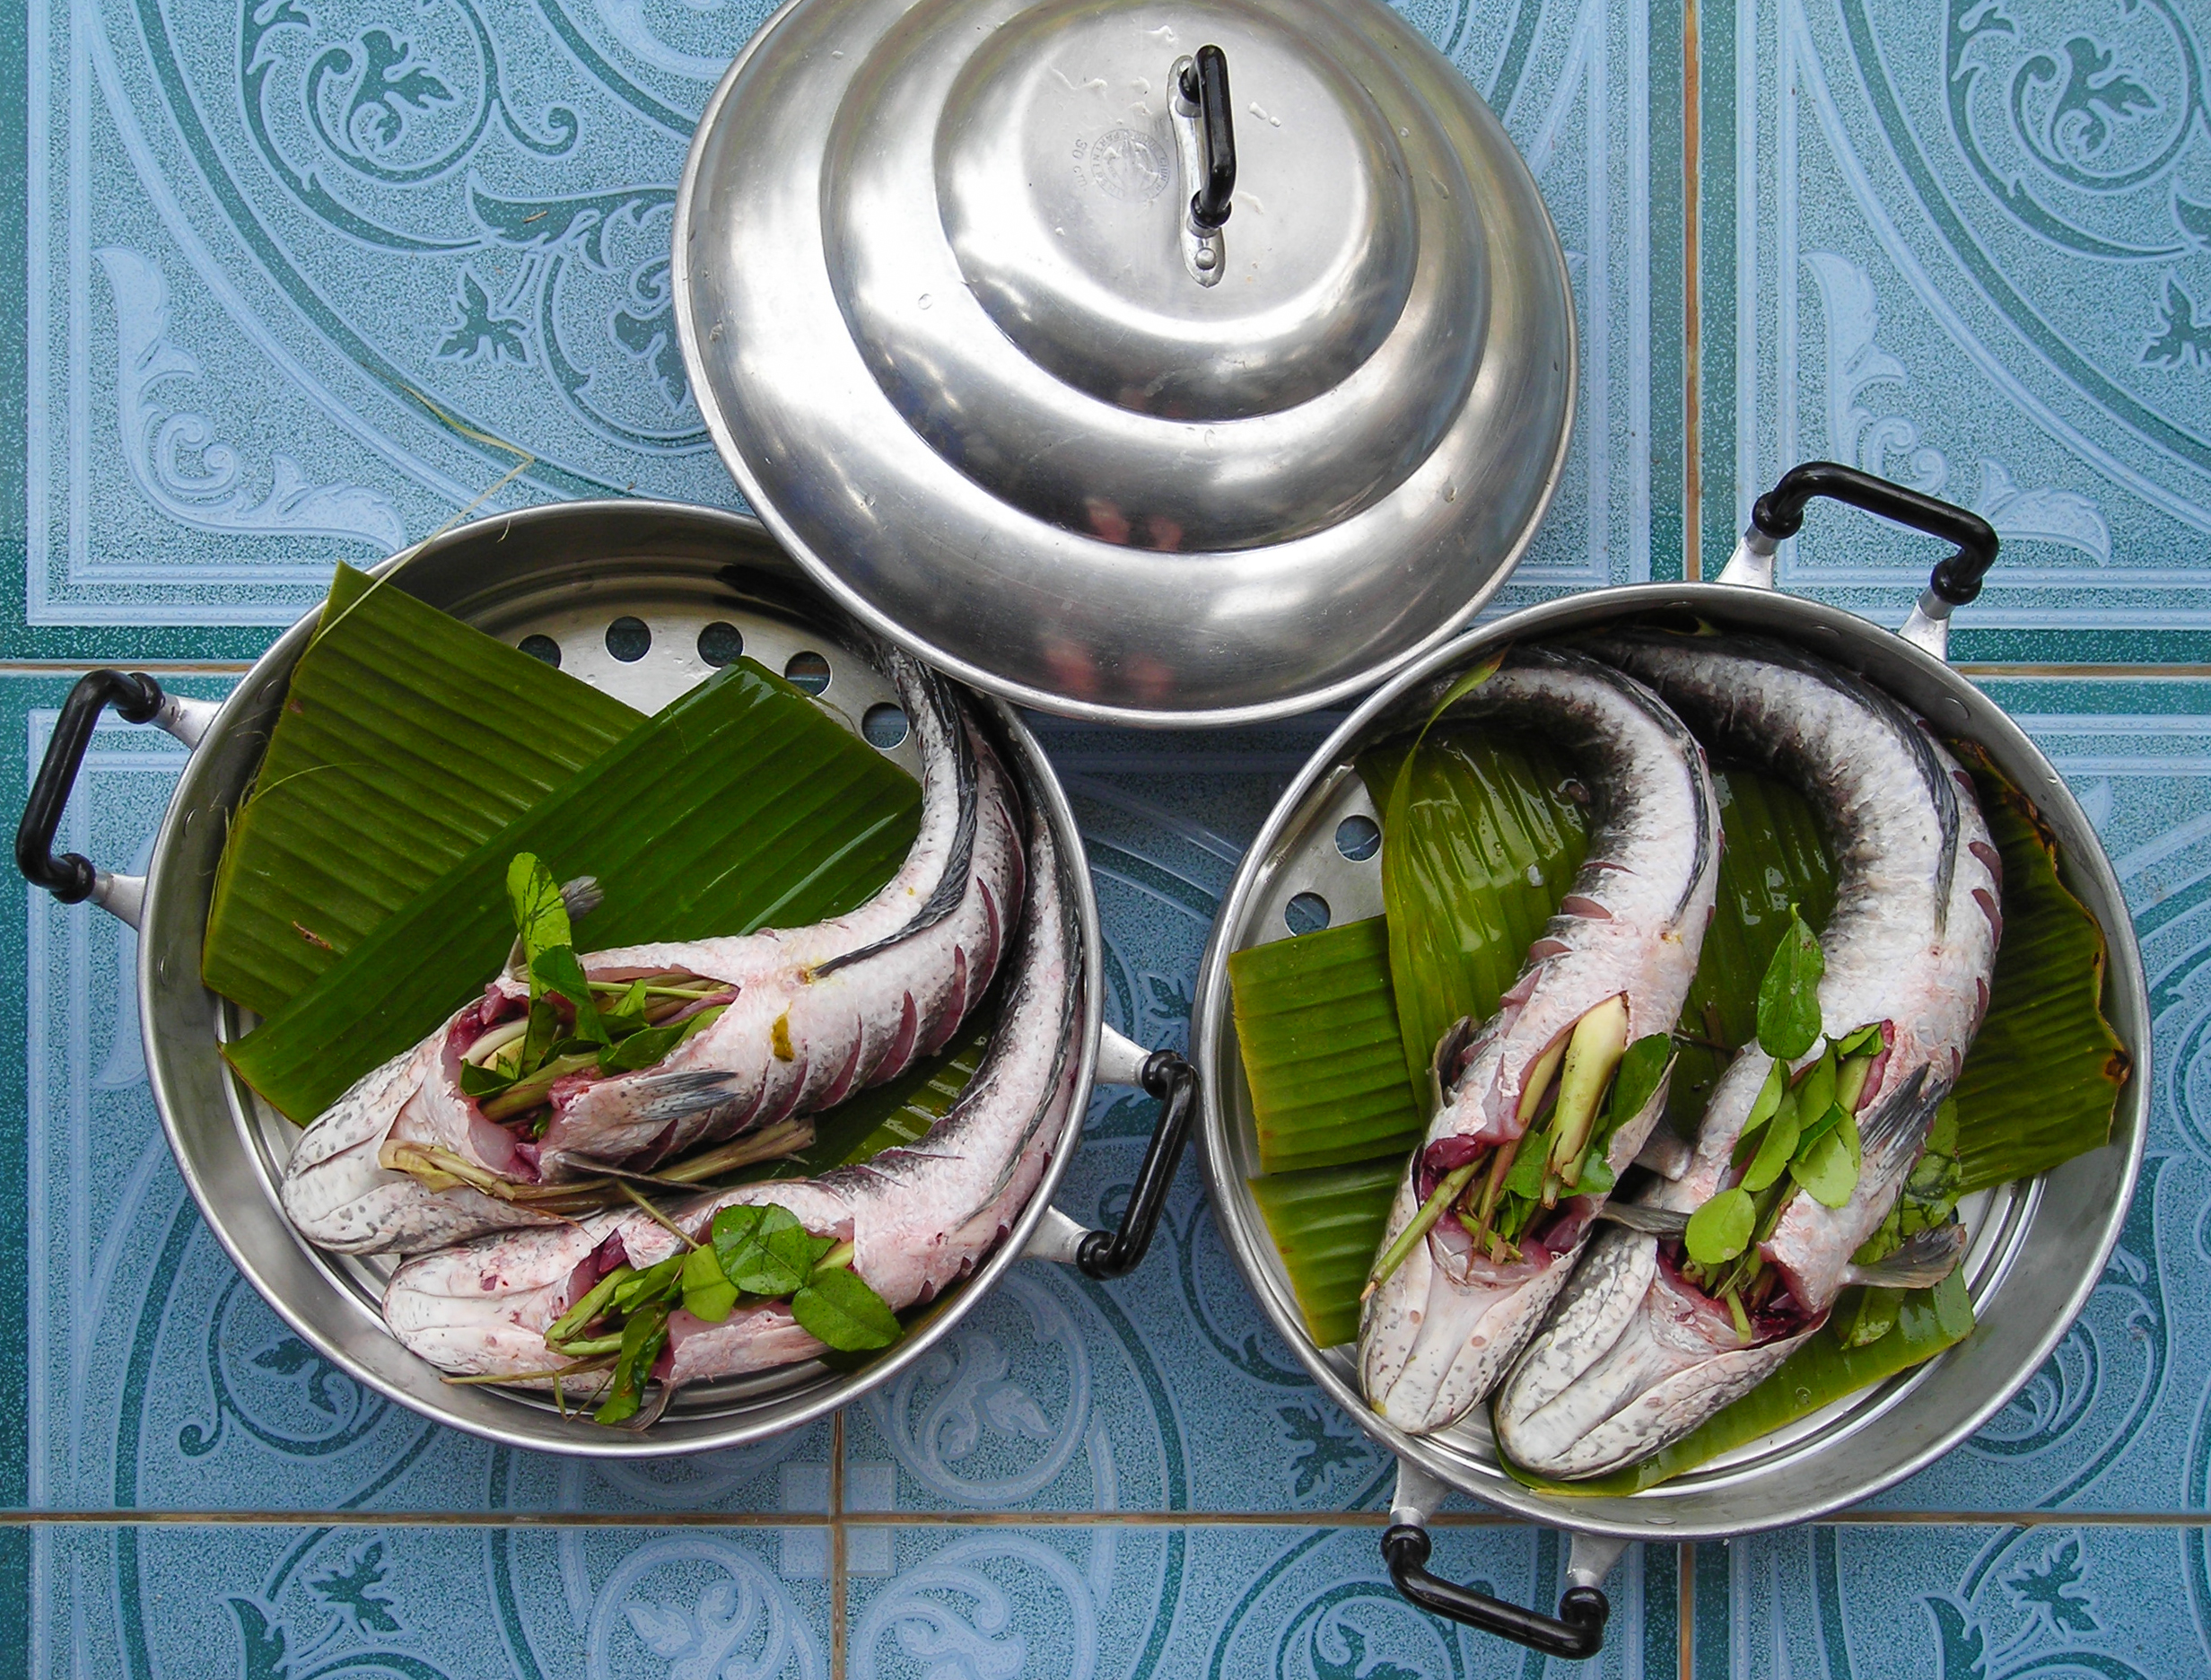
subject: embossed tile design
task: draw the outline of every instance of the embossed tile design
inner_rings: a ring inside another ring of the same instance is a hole
[[[32,1533],[32,1609],[24,1642],[25,1672],[36,1680],[88,1680],[94,1676],[282,1680],[308,1675],[394,1676],[394,1680],[533,1680],[557,1676],[696,1676],[702,1680],[826,1680],[832,1673],[831,1586],[817,1568],[791,1566],[791,1531],[742,1529],[555,1529],[183,1525],[45,1527]]]
[[[2203,11],[2167,0],[2046,0],[1930,5],[1910,0],[1749,0],[1730,8],[1702,8],[1702,553],[1715,566],[1778,470],[1809,456],[1841,459],[1977,508],[2005,537],[2005,556],[1960,629],[1974,658],[2202,658],[2210,621],[2211,345],[2211,144],[2203,120]],[[1938,550],[1847,513],[1818,513],[1807,536],[1782,547],[1786,583],[1900,623]]]
[[[1670,1548],[1632,1548],[1606,1583],[1612,1607],[1605,1653],[1595,1667],[1554,1662],[1425,1616],[1399,1597],[1380,1562],[1376,1528],[1156,1527],[1099,1526],[1084,1528],[898,1528],[881,1573],[853,1571],[848,1583],[848,1671],[854,1680],[905,1680],[953,1674],[1240,1680],[1278,1676],[1300,1680],[1466,1680],[1577,1674],[1653,1680],[1679,1673],[1676,1556]],[[1554,1605],[1563,1584],[1557,1536],[1512,1526],[1439,1529],[1432,1570],[1518,1602]]]
[[[1695,1613],[1697,1680],[1751,1680],[1781,1675],[1850,1676],[1852,1680],[1995,1680],[1999,1677],[2098,1676],[2109,1680],[2189,1680],[2211,1668],[2204,1532],[2197,1527],[1913,1527],[1846,1526],[1815,1527],[1697,1549]]]
[[[66,626],[109,626],[103,649],[143,635],[172,651],[243,652],[263,637],[218,627],[285,624],[316,599],[333,558],[368,561],[425,535],[522,466],[488,505],[630,492],[740,505],[706,438],[675,346],[668,263],[674,192],[696,113],[733,53],[769,13],[765,0],[652,0],[625,5],[494,0],[220,7],[153,0],[32,0],[24,17],[22,95],[0,101],[29,158],[22,258],[26,424],[22,496],[24,651],[86,647]],[[1668,13],[1650,0],[1535,0],[1516,9],[1412,0],[1407,14],[1492,96],[1534,165],[1569,251],[1583,312],[1582,422],[1560,503],[1513,591],[1520,595],[1678,570],[1681,419],[1679,150],[1679,55],[1666,50]],[[162,626],[204,627],[191,651],[159,637]]]

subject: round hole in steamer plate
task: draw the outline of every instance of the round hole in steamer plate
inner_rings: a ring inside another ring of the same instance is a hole
[[[831,668],[826,658],[817,652],[802,651],[792,655],[785,666],[783,674],[793,686],[810,695],[819,696],[827,688],[831,680]]]
[[[1321,931],[1330,926],[1332,912],[1327,900],[1316,892],[1306,891],[1295,895],[1285,906],[1284,920],[1293,936]]]
[[[1342,819],[1336,827],[1334,838],[1336,847],[1341,856],[1351,862],[1363,862],[1376,857],[1380,848],[1382,836],[1378,825],[1371,818],[1362,814],[1354,814]]]
[[[651,630],[642,620],[632,616],[625,616],[611,622],[605,634],[605,643],[608,652],[616,660],[628,664],[641,661],[650,650],[652,639]]]
[[[552,638],[543,634],[532,634],[523,638],[519,644],[520,651],[556,669],[562,664],[562,652],[558,643]]]
[[[861,722],[861,736],[871,745],[883,751],[891,751],[905,740],[910,730],[909,720],[901,706],[885,701],[870,706],[864,714]]]
[[[745,643],[742,634],[737,626],[725,621],[714,621],[704,626],[698,634],[696,647],[699,658],[708,666],[719,669],[732,663],[743,654]]]

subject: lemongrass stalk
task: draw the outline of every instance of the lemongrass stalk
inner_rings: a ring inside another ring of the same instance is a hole
[[[544,1333],[549,1344],[563,1341],[582,1329],[603,1310],[621,1282],[634,1273],[634,1268],[620,1264],[601,1278]]]
[[[658,1207],[626,1181],[616,1180],[616,1186],[621,1194],[685,1245],[686,1251],[697,1249],[701,1245],[680,1228]]]
[[[1444,1211],[1464,1190],[1484,1163],[1479,1157],[1444,1177],[1403,1230],[1384,1253],[1361,1295],[1362,1302],[1382,1285],[1405,1260],[1417,1242],[1432,1228]]]
[[[675,1183],[694,1184],[753,1162],[792,1156],[810,1147],[815,1140],[815,1126],[810,1120],[796,1119],[784,1121],[661,1169],[657,1177]]]
[[[555,1058],[532,1074],[478,1105],[480,1113],[487,1119],[495,1121],[519,1115],[542,1103],[554,1082],[564,1075],[598,1065],[598,1053],[594,1050]]]
[[[1532,1120],[1539,1108],[1567,1048],[1567,1040],[1562,1037],[1544,1051],[1530,1067],[1525,1076],[1523,1091],[1516,1113],[1518,1121],[1524,1127]]]
[[[1848,1115],[1855,1115],[1875,1058],[1870,1054],[1860,1054],[1848,1058],[1843,1062],[1838,1073],[1835,1101]]]
[[[463,1054],[463,1063],[482,1066],[496,1054],[526,1035],[529,1024],[527,1015],[498,1024],[486,1030]]]
[[[451,1386],[515,1383],[551,1378],[557,1384],[562,1378],[608,1369],[615,1361],[615,1355],[609,1354],[578,1361],[550,1370],[523,1370],[475,1374],[463,1376],[441,1375],[441,1381]]]
[[[1595,1006],[1577,1022],[1567,1046],[1552,1131],[1551,1165],[1560,1171],[1580,1154],[1588,1140],[1599,1106],[1627,1047],[1629,1022],[1624,999],[1617,994]]]
[[[814,1270],[818,1271],[846,1269],[851,1265],[856,1252],[854,1244],[849,1240],[837,1244],[815,1263]]]
[[[1493,1151],[1477,1218],[1477,1235],[1486,1232],[1504,1183],[1525,1137],[1525,1133],[1523,1138],[1511,1140]]]

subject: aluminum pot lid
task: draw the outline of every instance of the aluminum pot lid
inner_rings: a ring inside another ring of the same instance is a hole
[[[1502,582],[1555,488],[1570,426],[1575,372],[1572,303],[1562,253],[1525,162],[1458,71],[1385,7],[1361,0],[792,0],[730,68],[699,125],[676,213],[677,319],[695,391],[721,452],[757,511],[815,576],[862,617],[976,684],[1043,707],[1112,720],[1212,722],[1282,714],[1355,691],[1446,634]]]

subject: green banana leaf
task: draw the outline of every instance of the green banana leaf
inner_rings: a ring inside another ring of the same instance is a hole
[[[2058,878],[2056,840],[2029,801],[1998,774],[1983,752],[1969,742],[1952,746],[1972,772],[2002,862],[2004,928],[1992,983],[1989,1013],[1967,1059],[1957,1090],[1962,1194],[2042,1172],[2108,1141],[2130,1058],[2100,1010],[2108,952],[2102,929]]]
[[[634,709],[403,592],[338,566],[315,639],[299,661],[252,792],[233,818],[217,874],[203,955],[203,977],[208,987],[265,1016],[275,1013],[433,880],[644,721]]]
[[[1345,1166],[1312,1168],[1255,1177],[1248,1182],[1289,1276],[1304,1322],[1316,1346],[1326,1348],[1354,1341],[1358,1334],[1360,1293],[1382,1240],[1387,1211],[1403,1167],[1403,1151],[1394,1157]]]
[[[1407,1071],[1418,1092],[1429,1090],[1432,1052],[1445,1031],[1464,1016],[1485,1021],[1517,974],[1529,948],[1567,891],[1586,850],[1586,824],[1569,763],[1555,750],[1532,739],[1473,728],[1447,726],[1423,733],[1417,754],[1403,740],[1361,755],[1358,768],[1396,843],[1384,844],[1382,868],[1390,964]]]
[[[1261,1164],[1267,1174],[1402,1155],[1418,1141],[1426,1120],[1423,1104],[1406,1078],[1397,1010],[1387,982],[1388,941],[1385,922],[1378,916],[1246,949],[1229,958],[1233,1011],[1253,1098]]]
[[[1833,872],[1817,820],[1805,799],[1787,783],[1739,766],[1714,774],[1726,844],[1721,855],[1716,907],[1679,1024],[1680,1054],[1668,1100],[1667,1119],[1680,1135],[1693,1138],[1714,1084],[1736,1049],[1754,1038],[1757,988],[1787,923],[1792,903],[1814,932],[1824,931],[1834,900]]]
[[[913,1143],[948,1111],[971,1080],[986,1049],[998,1016],[1000,993],[996,990],[969,1014],[953,1042],[935,1056],[925,1059],[892,1081],[854,1096],[815,1118],[816,1136],[813,1145],[789,1159],[763,1164],[742,1176],[758,1179],[813,1178],[837,1167],[867,1161],[886,1149]]]
[[[829,718],[803,693],[750,661],[737,661],[665,709],[481,844],[367,937],[262,1026],[224,1049],[234,1068],[276,1108],[304,1124],[364,1073],[420,1040],[499,971],[513,936],[503,879],[509,861],[520,851],[541,856],[557,879],[596,875],[605,899],[579,932],[590,949],[804,924],[856,907],[894,875],[916,835],[921,792],[913,778]]]
[[[1932,1290],[1913,1291],[1901,1298],[1894,1330],[1867,1346],[1846,1349],[1824,1329],[1813,1334],[1766,1380],[1672,1446],[1612,1474],[1577,1481],[1558,1481],[1532,1474],[1499,1454],[1507,1473],[1532,1489],[1569,1496],[1625,1495],[1648,1489],[1849,1395],[1923,1363],[1963,1339],[1974,1324],[1971,1300],[1961,1274],[1954,1273]]]

